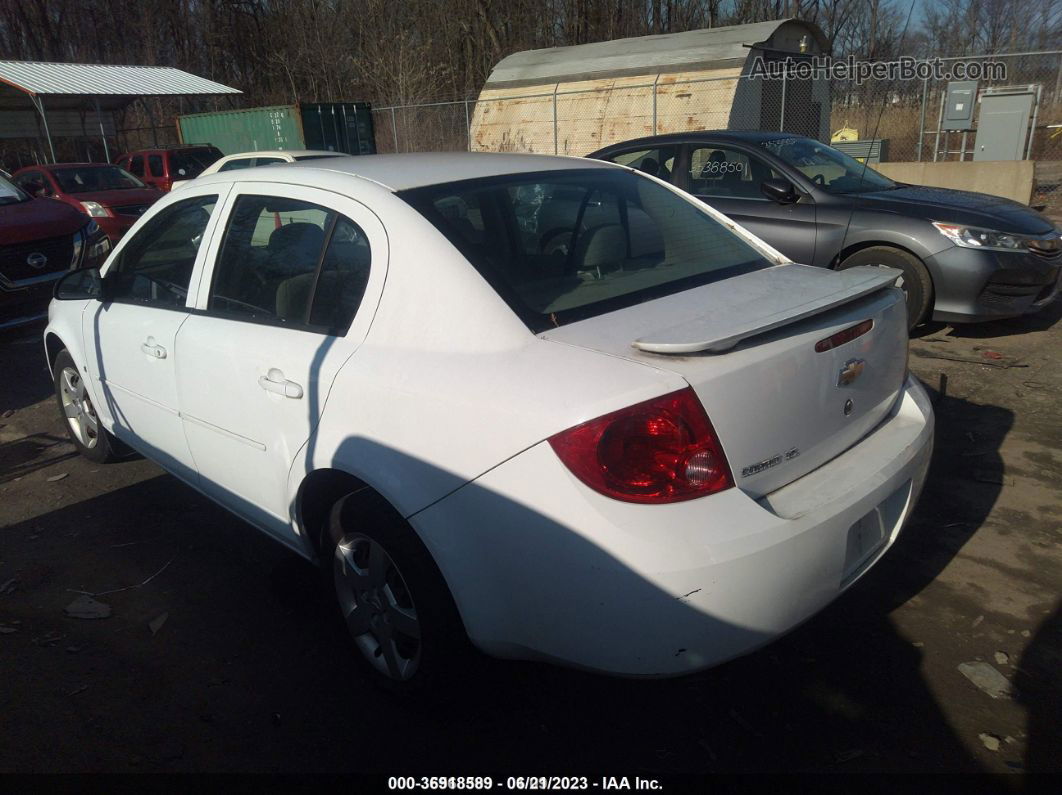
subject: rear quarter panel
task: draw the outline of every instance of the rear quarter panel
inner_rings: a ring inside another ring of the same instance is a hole
[[[680,376],[642,364],[535,337],[451,243],[406,203],[382,190],[370,197],[356,197],[375,209],[388,232],[391,258],[381,300],[367,338],[334,379],[317,432],[293,464],[289,485],[292,496],[307,473],[320,468],[337,468],[354,474],[381,492],[406,517],[523,450],[561,430],[613,410],[686,386]]]

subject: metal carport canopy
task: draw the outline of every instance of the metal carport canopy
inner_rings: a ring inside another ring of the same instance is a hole
[[[100,111],[102,107],[111,110],[123,107],[139,98],[149,96],[207,96],[242,93],[237,89],[170,67],[33,62],[0,60],[0,111],[18,108],[27,97],[41,116],[53,163],[55,155],[45,112],[45,98],[50,109],[76,109],[84,107],[88,99],[95,108],[106,155],[109,160]]]

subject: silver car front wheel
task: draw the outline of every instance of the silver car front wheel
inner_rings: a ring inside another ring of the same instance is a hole
[[[81,445],[90,450],[98,445],[100,429],[98,418],[86,391],[80,375],[74,367],[66,366],[59,373],[59,390],[62,409],[72,434]]]

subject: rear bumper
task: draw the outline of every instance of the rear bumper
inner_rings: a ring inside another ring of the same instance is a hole
[[[1046,259],[1027,252],[1007,252],[983,251],[952,246],[926,259],[933,277],[935,294],[933,320],[948,322],[975,322],[1014,317],[1038,311],[1057,297],[1062,276],[1062,258]]]
[[[636,676],[672,676],[700,670],[754,650],[813,616],[866,572],[894,542],[920,492],[932,452],[933,414],[924,390],[910,377],[893,411],[872,433],[846,452],[804,477],[756,501],[736,488],[706,498],[664,506],[635,505],[612,500],[587,489],[564,468],[546,442],[529,449],[411,518],[449,583],[472,642],[488,653],[502,657],[547,660],[609,673]]]

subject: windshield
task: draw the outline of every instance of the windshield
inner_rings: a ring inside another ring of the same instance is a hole
[[[535,332],[771,265],[761,252],[722,225],[697,204],[640,175],[624,170],[587,169],[530,173],[444,184],[399,193],[451,240]]]
[[[843,194],[888,190],[896,187],[896,183],[846,154],[812,139],[801,137],[791,137],[762,141],[761,146],[804,174],[815,184],[830,193]]]
[[[205,149],[174,151],[170,153],[170,174],[172,178],[191,179],[198,176],[204,170],[222,156],[221,152],[215,148]]]
[[[114,190],[133,189],[146,187],[140,180],[117,166],[89,166],[73,168],[53,168],[52,173],[63,192],[72,194]]]
[[[30,196],[14,184],[4,177],[0,176],[0,205],[16,203],[29,200]]]

